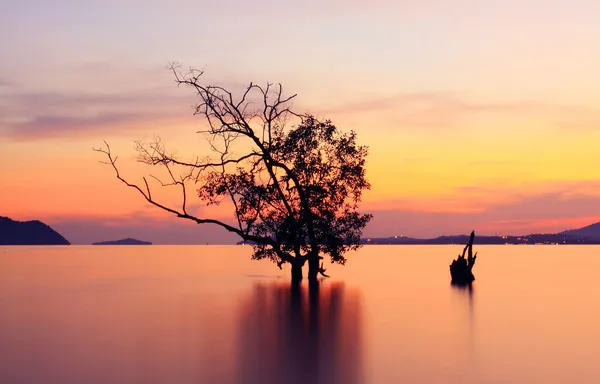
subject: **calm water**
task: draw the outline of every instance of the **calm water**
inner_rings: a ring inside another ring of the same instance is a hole
[[[479,256],[475,268],[476,282],[471,290],[459,290],[449,285],[448,265],[461,246],[367,246],[351,256],[346,266],[329,266],[332,278],[322,281],[318,291],[291,292],[288,282],[288,270],[280,271],[273,264],[249,260],[248,246],[158,246],[144,247],[73,246],[67,247],[0,247],[0,383],[345,383],[600,383],[600,246],[476,246]]]

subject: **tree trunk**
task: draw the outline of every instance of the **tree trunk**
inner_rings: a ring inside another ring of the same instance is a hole
[[[291,265],[291,277],[292,283],[299,283],[303,278],[302,268],[304,263],[305,262],[300,262],[295,260],[290,263]]]
[[[309,281],[313,281],[317,280],[318,275],[320,267],[319,264],[319,259],[317,256],[313,256],[308,259],[308,263],[309,267],[308,276]]]

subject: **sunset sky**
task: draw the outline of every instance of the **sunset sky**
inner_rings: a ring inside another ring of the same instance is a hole
[[[178,88],[167,68],[170,61],[205,69],[207,80],[236,90],[248,83],[280,82],[289,94],[297,93],[296,109],[332,119],[339,128],[357,131],[360,142],[370,147],[367,175],[372,185],[360,209],[375,215],[364,236],[404,235],[418,237],[465,233],[474,228],[480,234],[518,234],[555,231],[584,226],[600,220],[600,2],[596,0],[438,0],[306,1],[91,0],[78,2],[62,0],[25,0],[0,2],[0,215],[19,220],[41,219],[76,244],[131,236],[160,243],[195,243],[233,241],[237,239],[218,227],[187,224],[147,205],[140,196],[116,180],[111,168],[97,162],[103,157],[91,149],[108,141],[128,177],[135,181],[150,171],[136,166],[133,141],[160,135],[180,155],[202,154],[202,138],[195,134],[203,121],[191,114],[196,98],[190,89]]]

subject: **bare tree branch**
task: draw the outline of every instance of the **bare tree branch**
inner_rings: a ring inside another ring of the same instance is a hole
[[[151,204],[166,211],[176,215],[177,217],[187,219],[195,222],[198,224],[214,224],[222,227],[228,231],[235,233],[241,237],[244,241],[254,241],[262,243],[267,243],[277,250],[281,247],[273,240],[247,234],[232,226],[215,219],[201,219],[183,212],[179,212],[153,200],[148,192],[148,195],[138,186],[129,182],[122,177],[116,165],[116,157],[114,160],[110,151],[110,145],[105,141],[106,148],[93,148],[94,151],[102,153],[108,157],[109,161],[104,163],[110,164],[113,168],[116,174],[116,177],[127,186],[135,189]],[[278,254],[282,258],[282,262],[289,262],[289,255],[287,258],[284,253]]]

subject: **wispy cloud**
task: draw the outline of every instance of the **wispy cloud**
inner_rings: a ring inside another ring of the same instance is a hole
[[[486,102],[474,101],[468,93],[456,92],[407,92],[380,98],[370,99],[331,106],[323,110],[323,113],[355,116],[365,114],[385,113],[397,123],[401,125],[424,127],[445,127],[453,125],[458,125],[465,119],[479,115],[488,114],[522,117],[535,117],[546,121],[551,125],[559,128],[582,129],[600,129],[600,110],[583,106],[554,104],[535,101],[492,101]]]
[[[376,215],[374,221],[367,229],[369,236],[405,234],[411,236],[433,236],[443,234],[465,233],[474,228],[489,234],[497,233],[518,234],[570,229],[575,225],[586,225],[600,220],[600,180],[584,181],[534,183],[517,187],[501,186],[466,186],[457,188],[446,195],[427,198],[388,202],[388,209],[383,203],[377,207],[365,205],[364,209]]]
[[[83,90],[65,89],[58,91],[32,90],[31,86],[20,85],[0,78],[0,135],[20,140],[37,140],[57,137],[94,135],[101,132],[126,132],[131,129],[137,129],[150,122],[191,118],[192,107],[196,101],[193,91],[176,87],[165,68],[148,70],[131,71],[131,77],[127,77],[126,65],[121,67],[105,62],[89,62],[79,64],[68,72],[71,83],[78,78],[104,78],[101,74],[114,73],[105,77],[110,86]],[[383,115],[396,126],[437,128],[460,127],[464,121],[483,115],[501,116],[511,116],[522,119],[537,118],[560,130],[600,130],[600,110],[582,106],[551,104],[533,101],[474,101],[468,92],[440,92],[406,92],[384,97],[365,99],[343,104],[320,106],[315,113],[319,116],[347,116],[351,119],[360,118],[370,118]],[[302,111],[311,109],[311,101],[298,96],[297,107]],[[243,90],[245,86],[238,82],[226,81],[223,83],[235,92]],[[207,81],[222,83],[208,72]],[[160,79],[149,81],[157,73],[161,74]]]
[[[113,130],[119,127],[123,127],[125,124],[139,120],[139,116],[132,114],[117,114],[111,115],[109,114],[90,117],[77,117],[45,116],[35,117],[34,120],[12,126],[11,136],[17,139],[41,139],[51,137],[64,136],[69,135],[73,136],[94,130],[98,133],[109,130]]]
[[[171,74],[171,81],[146,81],[149,85],[139,86],[146,83],[139,78],[140,74],[132,70],[134,79],[120,78],[116,75],[107,77],[106,82],[115,84],[111,86],[106,85],[97,89],[91,86],[87,89],[63,89],[59,91],[31,90],[31,86],[7,82],[4,90],[0,78],[0,136],[17,140],[38,140],[69,137],[87,137],[110,133],[122,133],[146,127],[150,124],[189,121],[201,122],[202,118],[193,116],[194,108],[198,101],[195,91],[187,87],[177,87]],[[102,62],[95,62],[75,66],[70,74],[72,80],[78,77],[95,79],[112,68],[110,64]],[[228,89],[235,95],[241,95],[248,85],[229,80],[220,81],[209,73],[204,76],[203,82],[209,84],[218,84]],[[117,67],[116,73],[125,74],[123,68]],[[142,74],[154,74],[154,71],[142,71]],[[122,87],[117,86],[120,80],[124,81]],[[187,71],[188,67],[182,67],[183,74]]]
[[[56,137],[92,135],[102,132],[122,132],[128,129],[135,129],[137,123],[168,119],[181,119],[192,115],[193,95],[167,95],[160,89],[148,89],[148,90],[117,93],[35,92],[27,92],[21,91],[0,93],[0,134],[6,137],[22,140],[33,140]]]

